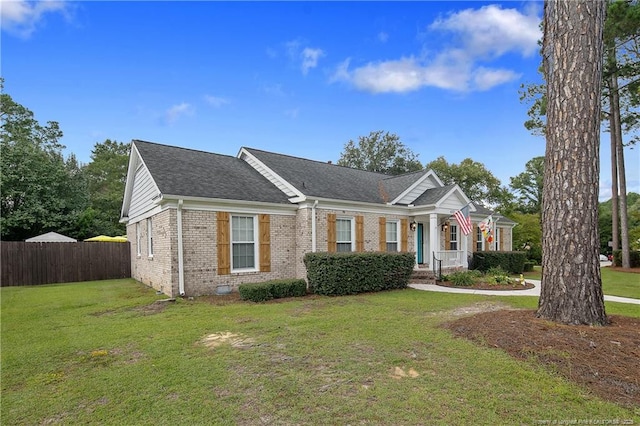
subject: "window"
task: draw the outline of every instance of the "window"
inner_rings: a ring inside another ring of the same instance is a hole
[[[449,228],[450,230],[450,250],[458,250],[458,242],[457,229],[457,225],[456,225],[451,224]]]
[[[352,228],[352,219],[337,218],[336,221],[336,238],[337,252],[349,252],[353,251]]]
[[[148,218],[147,221],[147,229],[148,249],[148,255],[149,257],[153,257],[154,252],[153,251],[153,225],[152,218]]]
[[[255,269],[256,265],[256,233],[255,216],[232,216],[231,224],[232,270],[247,269]]]
[[[484,249],[484,238],[481,230],[479,226],[477,226],[476,229],[476,240],[477,238],[476,245],[476,251],[483,251]]]
[[[398,221],[387,221],[386,224],[386,248],[387,252],[398,252]]]
[[[136,234],[136,252],[137,256],[141,256],[141,239],[140,222],[137,222],[135,226]]]
[[[494,249],[497,251],[501,250],[500,249],[499,238],[500,240],[500,229],[496,227],[495,228],[494,232],[495,234],[494,239],[495,237],[494,244],[495,242]]]

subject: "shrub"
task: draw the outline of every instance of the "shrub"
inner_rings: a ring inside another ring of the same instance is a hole
[[[469,286],[474,284],[476,280],[478,274],[475,274],[471,271],[459,271],[451,273],[447,277],[447,281],[449,281],[456,286]]]
[[[472,259],[470,269],[475,269],[483,271],[486,271],[493,267],[500,267],[512,274],[519,274],[523,272],[524,268],[524,264],[527,259],[527,255],[523,252],[514,251],[508,252],[488,251],[486,252],[474,252]]]
[[[630,266],[633,268],[640,267],[640,251],[630,251]],[[622,266],[622,250],[614,250],[613,253],[613,266],[620,267]]]
[[[536,262],[532,261],[527,261],[524,263],[523,272],[532,272],[534,269],[535,264],[536,266]]]
[[[242,300],[248,300],[256,302],[260,302],[273,299],[289,297],[297,297],[306,295],[307,287],[305,280],[301,279],[291,279],[287,280],[274,280],[261,283],[241,284],[238,289]]]
[[[402,288],[406,288],[412,273],[415,262],[415,255],[411,253],[366,252],[358,253],[307,253],[304,258],[310,290],[318,294],[334,296],[386,290]]]

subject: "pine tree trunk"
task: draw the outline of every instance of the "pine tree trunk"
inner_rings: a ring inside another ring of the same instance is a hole
[[[613,112],[613,81],[617,81],[617,77],[612,73],[609,80],[609,102],[610,110],[609,119],[611,143],[611,165],[612,187],[612,193],[611,197],[612,203],[612,252],[619,249],[619,217],[618,194],[618,179],[617,156],[617,145],[618,139],[616,134],[617,128],[615,120],[615,115]]]
[[[607,325],[601,282],[599,258],[598,210],[600,124],[603,44],[602,34],[607,2],[603,0],[568,1],[558,0],[545,2],[544,20],[543,60],[547,85],[547,119],[543,203],[543,232],[542,285],[537,316],[566,324]]]

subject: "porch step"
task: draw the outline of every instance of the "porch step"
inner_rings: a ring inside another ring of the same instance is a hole
[[[426,269],[417,269],[419,270],[414,270],[410,279],[410,283],[435,284],[436,278],[434,272],[430,270]]]

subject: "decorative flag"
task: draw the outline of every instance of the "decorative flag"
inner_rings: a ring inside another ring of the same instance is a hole
[[[479,223],[479,227],[486,241],[490,243],[493,242],[493,220],[492,215],[489,215],[489,216]]]
[[[468,206],[464,206],[463,208],[455,212],[454,216],[460,227],[462,232],[466,236],[472,232],[472,226],[471,219],[469,215],[469,210]]]

